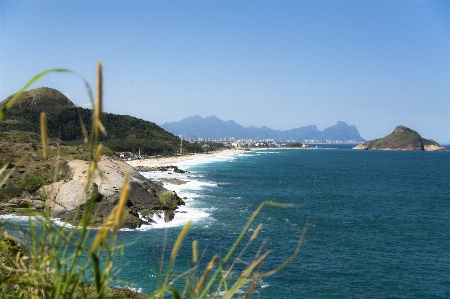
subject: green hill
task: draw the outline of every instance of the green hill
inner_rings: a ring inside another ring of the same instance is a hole
[[[40,111],[47,113],[48,133],[50,138],[58,139],[69,144],[80,144],[84,141],[80,121],[81,119],[89,131],[92,123],[92,110],[78,107],[60,92],[52,88],[42,87],[27,91],[18,99],[7,113],[4,119],[0,124],[0,132],[17,131],[40,133]],[[152,155],[162,154],[169,155],[176,153],[180,146],[180,138],[166,131],[154,123],[130,116],[103,113],[102,122],[108,134],[100,137],[100,141],[106,146],[115,151],[129,151],[136,152],[140,149],[141,153]],[[1,108],[13,96],[11,96],[0,103]],[[183,144],[183,148],[188,149],[189,144]]]
[[[421,151],[428,150],[446,150],[446,149],[433,140],[429,140],[421,137],[417,132],[411,129],[404,126],[397,126],[393,132],[383,138],[377,139],[360,144],[353,149],[374,150],[417,150]]]

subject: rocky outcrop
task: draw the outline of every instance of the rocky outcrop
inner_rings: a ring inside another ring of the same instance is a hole
[[[422,138],[417,132],[411,129],[404,126],[397,126],[393,132],[383,138],[370,141],[362,143],[354,147],[353,149],[358,150],[403,150],[434,151],[438,151],[447,150],[447,148],[441,146],[435,141]]]
[[[142,225],[151,223],[155,217],[160,217],[168,221],[173,220],[174,211],[180,205],[184,204],[183,200],[175,193],[166,189],[159,183],[150,181],[144,177],[134,168],[122,161],[102,156],[98,163],[100,173],[96,172],[94,179],[85,193],[85,186],[87,179],[89,165],[87,161],[73,160],[67,163],[70,170],[70,177],[66,181],[56,182],[45,187],[46,197],[42,189],[38,193],[23,200],[27,201],[33,206],[42,208],[44,199],[48,200],[52,217],[59,218],[67,222],[76,223],[82,216],[90,200],[94,201],[94,209],[90,219],[91,226],[100,226],[110,214],[119,200],[122,187],[124,183],[124,174],[130,170],[129,183],[131,188],[128,197],[122,227],[129,228],[136,228]],[[145,214],[144,220],[139,217],[140,213]]]
[[[358,146],[356,146],[351,149],[358,150],[367,150],[369,149],[367,143],[366,141],[366,143],[362,143],[357,145]]]
[[[429,144],[431,145],[424,145],[424,150],[427,151],[444,151],[448,150],[447,148],[439,145]]]
[[[174,165],[168,165],[166,166],[156,166],[152,167],[148,166],[137,166],[136,168],[137,170],[142,172],[159,171],[171,171],[175,173],[185,173],[185,171],[181,169]]]

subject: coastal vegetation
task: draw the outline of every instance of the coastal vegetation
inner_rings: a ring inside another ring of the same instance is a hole
[[[0,201],[18,197],[24,192],[32,194],[40,188],[43,182],[48,184],[66,179],[68,174],[67,161],[76,159],[88,161],[89,157],[88,149],[86,145],[74,146],[58,145],[50,139],[48,150],[48,156],[44,164],[41,159],[42,146],[40,142],[40,137],[35,133],[19,131],[9,131],[0,133],[0,165],[6,165],[7,170],[16,169],[7,180],[4,181],[1,189],[0,187]],[[104,148],[104,155],[112,155],[112,151],[108,148]],[[56,168],[59,171],[55,172]]]
[[[0,132],[17,131],[39,134],[40,130],[39,123],[40,112],[45,112],[47,116],[49,138],[59,139],[62,144],[75,146],[84,144],[84,138],[91,133],[88,124],[92,123],[92,110],[75,106],[69,99],[57,90],[45,87],[26,91],[15,100],[15,104],[9,109],[4,119],[0,124]],[[140,151],[149,155],[163,155],[174,154],[180,146],[180,138],[166,131],[152,122],[142,120],[131,116],[102,113],[102,125],[108,129],[108,133],[98,137],[98,141],[116,152],[129,151],[136,152]],[[0,109],[14,96],[12,95],[0,103]],[[188,148],[188,144],[183,145]]]
[[[131,117],[117,117],[102,113],[102,70],[99,62],[97,70],[97,98],[92,100],[94,110],[76,108],[56,91],[47,89],[39,89],[27,94],[22,92],[40,77],[51,72],[69,71],[60,69],[47,71],[37,75],[18,93],[0,104],[0,121],[2,138],[0,176],[0,189],[2,198],[9,199],[20,193],[31,195],[40,189],[42,206],[38,214],[30,211],[25,200],[22,213],[29,216],[28,227],[21,227],[7,221],[0,221],[0,294],[2,298],[215,298],[233,298],[239,291],[241,298],[248,298],[262,278],[273,275],[285,267],[299,253],[308,224],[306,223],[299,237],[297,246],[287,260],[280,262],[279,266],[262,272],[262,263],[270,257],[270,251],[264,252],[264,240],[238,276],[235,272],[236,261],[241,261],[250,244],[255,243],[262,226],[253,224],[264,207],[292,208],[297,206],[266,201],[259,205],[231,247],[223,257],[218,254],[205,262],[199,258],[197,241],[192,241],[192,268],[180,274],[176,267],[176,258],[192,223],[186,224],[175,241],[167,261],[164,257],[158,262],[157,269],[160,280],[159,286],[149,295],[138,294],[127,289],[112,288],[117,269],[113,268],[115,259],[126,247],[118,242],[118,231],[132,214],[133,192],[140,192],[149,186],[144,183],[141,189],[135,188],[140,178],[134,174],[132,169],[120,170],[122,187],[118,190],[113,184],[114,199],[105,203],[95,179],[106,177],[106,172],[100,165],[105,159],[104,153],[112,154],[112,149],[117,149],[112,141],[117,140],[126,135],[121,129],[108,129],[119,120],[136,130],[128,140],[138,140],[143,136],[155,136],[160,139],[153,149],[170,151],[177,137],[152,128],[151,124],[145,124]],[[70,165],[73,161],[86,166],[84,183],[80,187],[83,205],[77,205],[70,215],[72,226],[55,224],[53,217],[56,208],[62,204],[51,200],[52,189],[48,187],[58,181],[72,181]],[[161,204],[176,207],[180,200],[175,193],[161,188],[157,194]],[[100,213],[105,205],[112,206],[97,225],[98,230],[92,230],[92,216]],[[45,94],[53,95],[53,103]],[[91,123],[91,128],[87,130],[85,124]],[[119,163],[111,157],[110,163]],[[21,115],[20,108],[27,112]],[[139,128],[141,124],[149,130]],[[249,236],[250,228],[254,232]],[[88,94],[92,94],[88,86]]]

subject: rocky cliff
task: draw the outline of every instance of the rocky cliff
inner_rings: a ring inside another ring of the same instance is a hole
[[[432,151],[447,150],[446,148],[441,146],[433,140],[424,139],[415,131],[411,129],[404,126],[397,126],[393,132],[383,138],[377,139],[370,141],[362,143],[352,149],[361,150],[411,150],[428,151]]]
[[[129,194],[122,228],[136,228],[144,224],[150,224],[156,217],[163,218],[166,222],[171,221],[178,206],[184,204],[183,200],[174,192],[167,190],[160,184],[147,179],[131,166],[117,159],[102,156],[98,163],[100,173],[96,173],[95,178],[90,186],[88,194],[84,193],[89,165],[87,161],[73,160],[68,162],[69,175],[66,180],[53,183],[46,186],[45,194],[42,188],[34,195],[24,194],[20,197],[9,201],[2,209],[9,208],[14,212],[14,207],[23,207],[29,205],[33,210],[40,211],[44,206],[44,200],[48,200],[52,217],[60,218],[64,221],[75,224],[81,217],[89,199],[94,198],[95,202],[94,212],[90,217],[90,226],[100,226],[111,213],[114,207],[119,201],[121,189],[124,184],[124,175],[126,171],[130,171],[129,183],[131,187]]]

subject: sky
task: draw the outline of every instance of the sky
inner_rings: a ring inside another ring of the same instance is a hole
[[[0,0],[0,101],[16,92],[37,73],[52,68],[67,68],[81,75],[95,88],[96,61],[102,60],[104,77],[104,112],[130,115],[162,125],[196,115],[206,117],[214,115],[223,120],[233,120],[246,127],[253,126],[284,130],[315,124],[320,131],[341,121],[357,127],[362,138],[369,140],[389,135],[399,124],[410,127],[426,138],[445,144],[450,143],[450,1],[270,1],[168,1],[82,0],[42,1]],[[79,106],[88,107],[89,99],[82,80],[74,74],[56,73],[45,76],[30,88],[45,86],[58,89]]]

